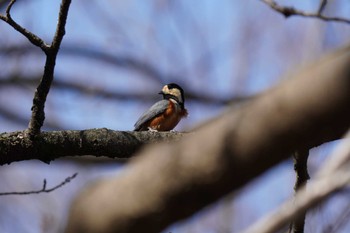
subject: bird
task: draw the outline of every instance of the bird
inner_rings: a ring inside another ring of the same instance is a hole
[[[137,121],[134,126],[134,131],[169,131],[175,128],[180,121],[183,117],[187,117],[188,112],[184,105],[185,103],[184,91],[179,85],[174,83],[169,84],[165,85],[159,93],[157,93],[163,95],[163,99],[157,102],[141,115]]]

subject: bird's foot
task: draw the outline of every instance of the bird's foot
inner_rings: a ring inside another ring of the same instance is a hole
[[[148,131],[154,132],[158,132],[159,131],[150,127],[148,127]]]

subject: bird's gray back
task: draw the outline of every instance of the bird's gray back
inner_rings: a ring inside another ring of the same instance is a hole
[[[153,105],[146,111],[142,114],[135,124],[134,126],[136,131],[137,130],[143,125],[141,124],[143,124],[148,121],[160,114],[164,112],[167,108],[169,103],[169,100],[164,99],[157,102]]]

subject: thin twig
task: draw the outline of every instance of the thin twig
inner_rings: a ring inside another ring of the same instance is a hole
[[[5,192],[1,193],[0,191],[0,196],[11,195],[27,195],[32,194],[47,193],[51,192],[63,186],[68,183],[77,176],[78,173],[75,173],[71,176],[67,177],[64,181],[57,185],[53,187],[48,189],[46,187],[46,183],[47,185],[46,179],[44,179],[42,188],[39,190],[30,191],[16,192]]]
[[[71,0],[62,0],[59,13],[58,21],[55,34],[51,45],[47,45],[43,40],[34,34],[24,28],[15,22],[12,18],[10,13],[13,5],[17,0],[11,0],[9,4],[6,9],[6,15],[0,15],[0,19],[6,22],[26,37],[33,44],[41,48],[45,52],[46,56],[46,61],[43,76],[35,92],[33,100],[32,111],[32,115],[28,127],[28,134],[30,137],[32,139],[39,134],[45,119],[45,114],[44,110],[46,99],[50,89],[54,76],[54,71],[56,60],[57,54],[65,32],[65,26],[69,8]]]
[[[59,16],[55,34],[53,40],[51,47],[57,53],[61,44],[62,41],[65,34],[65,27],[68,14],[69,6],[70,6],[71,0],[62,0],[62,2],[60,6]]]
[[[304,212],[320,203],[333,194],[340,191],[350,183],[350,140],[349,142],[350,130],[341,144],[340,144],[324,164],[325,164],[317,173],[314,179],[309,182],[307,188],[303,187],[297,192],[294,198],[287,201],[277,209],[260,220],[248,228],[244,233],[270,233],[275,232],[282,228],[287,222],[299,216],[299,214]]]
[[[39,37],[33,33],[24,28],[15,22],[12,18],[10,12],[12,8],[12,7],[16,1],[17,0],[11,0],[9,4],[6,9],[6,15],[4,15],[0,14],[0,19],[6,22],[16,30],[26,37],[32,44],[39,47],[45,52],[48,50],[49,46]]]
[[[281,13],[282,14],[286,17],[289,17],[294,15],[297,16],[301,16],[305,17],[316,18],[326,21],[330,21],[341,22],[350,24],[350,19],[343,18],[339,17],[331,17],[325,16],[320,13],[316,13],[306,12],[296,9],[293,7],[287,7],[278,5],[275,1],[271,0],[260,0],[263,2],[270,6],[270,7],[276,11]]]
[[[301,188],[305,186],[308,179],[310,178],[308,172],[307,166],[307,162],[309,154],[308,150],[307,149],[305,150],[300,150],[296,152],[293,154],[294,160],[294,168],[296,175],[296,180],[294,188],[296,194]],[[294,233],[302,233],[304,232],[304,228],[306,215],[306,211],[305,211],[301,213],[291,222],[289,232]]]
[[[304,187],[298,194],[297,193],[295,200],[290,200],[285,203],[277,210],[272,213],[267,215],[242,233],[271,233],[276,232],[282,228],[289,221],[294,218],[298,216],[299,213],[311,208],[315,206],[338,191],[339,191],[344,187],[350,182],[350,174],[346,167],[346,169],[342,169],[342,171],[337,171],[332,174],[329,174],[329,177],[323,177],[319,179],[314,180],[309,183],[307,191]]]
[[[328,2],[327,0],[321,0],[319,8],[317,12],[319,14],[321,14],[325,8]]]
[[[56,60],[57,54],[65,32],[65,26],[69,8],[71,0],[62,0],[59,13],[58,22],[55,35],[52,43],[46,53],[47,56],[46,59],[45,67],[43,76],[35,92],[33,100],[33,105],[31,109],[32,111],[32,115],[28,127],[28,134],[32,139],[39,134],[45,119],[45,114],[44,109],[47,96],[51,87],[52,82],[54,77],[54,71]]]

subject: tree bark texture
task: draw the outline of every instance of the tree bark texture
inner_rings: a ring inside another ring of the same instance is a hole
[[[239,188],[268,169],[290,156],[293,151],[316,146],[341,137],[350,126],[350,48],[344,48],[301,71],[270,90],[240,106],[227,111],[220,117],[206,124],[194,134],[176,143],[151,146],[142,151],[138,157],[130,163],[120,175],[97,182],[86,189],[77,197],[72,207],[66,232],[159,232],[171,223],[187,217],[223,196]]]
[[[0,165],[9,164],[12,162],[25,160],[36,159],[46,162],[49,162],[60,157],[85,155],[106,156],[112,158],[130,158],[141,146],[146,144],[164,141],[168,142],[181,139],[180,138],[186,134],[171,132],[144,132],[122,131],[115,131],[103,128],[102,129],[76,130],[57,131],[47,132],[41,132],[34,140],[29,136],[26,131],[22,131],[0,134]]]

